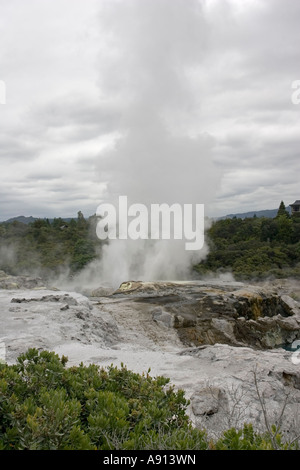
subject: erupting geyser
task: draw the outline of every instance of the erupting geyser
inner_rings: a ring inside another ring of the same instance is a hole
[[[190,118],[199,115],[199,103],[194,94],[195,83],[190,72],[196,68],[201,75],[201,62],[206,40],[206,25],[201,3],[196,0],[153,1],[143,0],[133,0],[129,2],[109,2],[101,15],[104,33],[112,52],[111,56],[102,57],[99,84],[100,88],[119,111],[119,125],[121,129],[112,148],[102,152],[98,169],[107,181],[106,191],[100,203],[117,204],[119,196],[126,196],[129,204],[144,204],[149,208],[151,204],[201,204],[208,205],[213,201],[220,176],[212,160],[211,151],[213,140],[204,130],[190,127]],[[205,244],[201,250],[187,251],[182,240],[120,240],[116,239],[105,246],[101,264],[102,277],[117,284],[132,277],[144,279],[176,279],[189,276],[192,263],[200,260],[208,252]],[[118,77],[115,73],[115,64],[122,72]],[[164,28],[167,19],[168,29]]]

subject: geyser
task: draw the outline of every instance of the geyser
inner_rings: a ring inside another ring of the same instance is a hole
[[[207,27],[201,3],[196,0],[158,0],[132,0],[128,2],[111,1],[105,4],[100,16],[103,52],[99,60],[99,86],[107,104],[111,101],[114,112],[118,114],[118,130],[114,145],[101,153],[99,160],[99,173],[106,182],[106,190],[98,204],[110,204],[117,206],[119,196],[126,195],[129,205],[140,203],[149,207],[154,204],[179,204],[183,207],[188,204],[203,204],[206,210],[213,201],[220,181],[220,172],[214,165],[211,153],[213,138],[202,129],[195,129],[194,123],[200,115],[199,100],[195,98],[195,74],[189,73],[196,68],[201,75],[201,63],[207,42]],[[113,280],[115,285],[127,279],[176,279],[190,277],[192,264],[199,261],[208,253],[206,244],[196,252],[186,250],[182,240],[111,240],[104,248],[100,267],[103,280]],[[122,70],[121,74],[116,75],[115,69]]]

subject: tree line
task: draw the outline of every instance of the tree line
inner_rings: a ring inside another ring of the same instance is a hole
[[[235,217],[213,221],[205,234],[205,240],[209,247],[209,252],[205,259],[193,267],[196,274],[202,276],[231,272],[237,280],[291,277],[300,278],[300,217],[290,215],[282,201],[274,218],[263,217],[239,218]],[[14,275],[38,273],[43,276],[49,274],[53,275],[67,269],[71,274],[78,272],[96,258],[100,258],[104,242],[97,237],[96,232],[97,216],[86,217],[79,211],[76,218],[66,221],[61,218],[54,218],[51,222],[47,219],[38,219],[28,225],[17,221],[0,223],[0,269]]]
[[[300,278],[300,217],[290,215],[282,201],[278,209],[276,217],[272,218],[263,217],[259,218],[255,216],[250,218],[236,218],[217,220],[213,222],[206,232],[206,241],[209,247],[209,253],[204,261],[195,266],[195,271],[202,275],[217,273],[231,272],[235,278],[240,280],[255,278],[260,279],[273,277],[278,278],[289,277]]]
[[[28,225],[17,221],[0,223],[0,269],[10,274],[29,274],[36,272],[42,275],[52,274],[67,269],[71,272],[77,272],[97,257],[101,255],[101,250],[102,242],[96,237],[96,216],[85,218],[80,210],[77,217],[67,221],[61,218],[54,218],[50,223],[49,219],[37,219]]]

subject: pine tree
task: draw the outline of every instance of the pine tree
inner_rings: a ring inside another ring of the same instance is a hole
[[[283,216],[290,217],[290,215],[288,211],[287,212],[286,207],[283,201],[281,201],[279,208],[277,212],[276,218],[281,217],[279,216]]]

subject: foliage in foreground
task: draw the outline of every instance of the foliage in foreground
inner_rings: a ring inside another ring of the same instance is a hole
[[[255,433],[251,425],[245,425],[242,430],[230,429],[216,442],[211,442],[204,431],[193,428],[186,413],[188,403],[182,390],[176,391],[169,384],[169,379],[161,377],[152,378],[149,373],[141,375],[130,371],[125,367],[118,368],[113,366],[104,369],[94,364],[87,366],[66,367],[67,359],[52,352],[29,349],[26,353],[21,355],[13,365],[0,364],[0,450],[7,450],[126,450],[162,450],[255,449],[273,449],[271,436]],[[279,448],[286,449],[278,433],[276,438]]]

